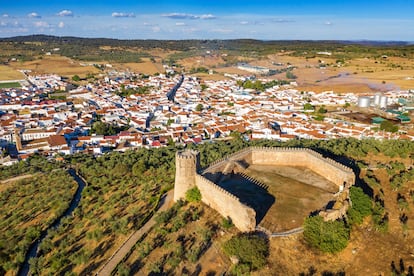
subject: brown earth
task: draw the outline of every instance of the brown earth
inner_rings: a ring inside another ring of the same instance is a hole
[[[5,65],[0,65],[0,81],[15,80],[20,80],[25,78],[25,76],[20,72],[15,69]]]
[[[163,231],[156,228],[151,230],[148,234],[142,241],[138,243],[135,249],[125,261],[124,263],[130,270],[130,275],[151,275],[151,269],[154,264],[158,263],[162,260],[167,261],[163,266],[163,275],[182,275],[185,273],[191,275],[223,275],[229,268],[231,264],[229,259],[226,257],[221,249],[221,244],[233,235],[237,233],[237,229],[233,227],[227,230],[218,230],[208,247],[206,251],[202,253],[198,261],[192,262],[183,258],[176,268],[171,268],[169,262],[171,255],[178,247],[181,242],[186,251],[194,250],[200,242],[203,230],[219,228],[222,218],[215,210],[211,209],[204,205],[194,204],[190,204],[183,208],[187,210],[193,206],[203,209],[200,218],[196,221],[188,223],[176,232],[166,234],[161,237],[157,234]],[[143,249],[150,244],[162,242],[162,245],[151,251],[146,257],[142,258],[140,255]]]
[[[360,92],[385,91],[395,89],[412,89],[414,86],[414,80],[409,78],[414,78],[414,61],[407,59],[394,57],[390,57],[386,59],[363,58],[353,59],[342,64],[338,68],[335,60],[329,57],[317,57],[310,59],[294,57],[284,57],[278,56],[276,60],[286,61],[299,68],[292,70],[298,77],[297,81],[299,85],[297,89],[304,90],[312,90],[316,92],[320,92],[326,90],[331,90],[342,93],[351,92]],[[318,68],[319,60],[324,62],[319,64],[331,65],[326,67]]]
[[[280,69],[290,65],[296,67],[292,72],[297,76],[298,90],[319,92],[326,91],[334,91],[340,93],[345,93],[349,92],[360,93],[378,91],[384,91],[396,89],[414,89],[414,61],[410,59],[401,57],[373,58],[355,58],[338,65],[335,59],[329,56],[317,56],[312,58],[292,56],[286,52],[284,53],[271,54],[264,58],[255,58],[240,57],[234,60],[244,61],[254,65],[267,67],[273,69]],[[42,59],[23,63],[19,62],[12,63],[8,66],[0,66],[0,73],[1,79],[21,79],[21,74],[15,71],[19,69],[29,69],[38,74],[54,73],[64,76],[70,77],[76,74],[84,78],[89,73],[99,73],[97,69],[92,66],[81,66],[80,62],[56,55],[42,57]],[[200,75],[202,79],[222,80],[225,73],[244,75],[250,75],[250,73],[239,69],[235,66],[225,67],[226,58],[218,54],[204,54],[200,56],[196,56],[181,59],[177,62],[187,70],[198,67],[206,67],[217,72],[213,75]],[[160,49],[152,49],[149,53],[153,56],[155,64],[148,58],[142,58],[143,62],[139,63],[113,64],[116,68],[123,69],[127,68],[133,71],[146,74],[163,73],[162,60],[168,58],[175,51],[167,51]],[[286,79],[286,73],[271,76],[270,79]]]
[[[373,188],[373,195],[381,195],[384,199],[385,211],[389,216],[389,230],[383,233],[375,230],[371,217],[366,218],[361,226],[355,226],[352,230],[349,244],[343,251],[336,254],[325,254],[308,247],[304,241],[301,233],[292,235],[288,237],[271,238],[269,242],[270,248],[270,255],[268,259],[268,265],[263,269],[252,274],[255,275],[301,275],[331,275],[328,273],[336,273],[343,272],[347,275],[391,275],[391,268],[393,263],[397,271],[402,272],[400,262],[406,273],[410,266],[414,268],[414,206],[414,198],[410,197],[409,192],[414,186],[414,182],[407,183],[398,191],[393,191],[389,183],[389,177],[385,169],[375,169],[373,172],[381,184]],[[180,263],[174,273],[180,274],[185,272],[191,274],[196,272],[200,275],[220,275],[231,270],[231,261],[223,254],[220,244],[236,233],[234,228],[229,232],[219,232],[212,240],[212,244],[196,263],[191,264],[187,261]],[[205,206],[204,212],[200,220],[190,223],[167,239],[171,241],[176,241],[178,235],[190,235],[196,238],[196,233],[208,225],[219,224],[221,219],[217,212]],[[151,265],[166,256],[174,247],[168,240],[163,246],[152,251],[145,260],[145,264],[139,264],[143,268],[133,273],[137,275],[148,273]],[[384,163],[395,161],[403,162],[408,167],[411,163],[410,159],[390,158],[380,154],[376,155],[368,155],[365,159],[373,166],[379,162]],[[397,197],[398,193],[404,195],[410,203],[407,210],[401,210],[398,205]],[[406,228],[400,223],[399,218],[402,213],[406,213],[409,218]],[[131,266],[136,263],[137,253],[133,253],[125,264]],[[274,178],[263,172],[260,180],[265,181],[265,177],[274,182]],[[287,207],[279,212],[287,214]],[[250,168],[250,175],[254,174],[254,168]],[[308,183],[317,180],[309,178]],[[364,169],[360,177],[365,175]],[[291,185],[291,182],[283,184]],[[294,174],[298,172],[289,172]]]
[[[156,63],[151,62],[149,58],[141,58],[143,62],[135,63],[114,64],[114,67],[120,70],[124,70],[127,69],[129,70],[137,73],[148,74],[162,73],[165,71],[161,63],[160,62],[156,62]]]
[[[57,74],[61,76],[67,77],[71,77],[74,75],[79,75],[82,79],[82,77],[86,77],[87,74],[95,74],[100,73],[98,69],[90,65],[83,66],[79,64],[84,63],[82,62],[76,61],[69,58],[56,55],[52,55],[50,56],[45,56],[41,59],[20,63],[22,62],[18,62],[10,63],[10,67],[16,70],[32,70],[32,74]],[[85,64],[89,64],[86,61]]]
[[[254,275],[297,275],[301,273],[309,273],[306,275],[320,275],[324,272],[330,272],[335,273],[344,272],[348,275],[391,275],[391,266],[393,261],[398,272],[403,272],[400,266],[401,259],[406,273],[411,265],[414,269],[414,220],[414,199],[409,197],[409,192],[414,186],[414,182],[407,183],[398,191],[393,191],[389,183],[389,177],[385,169],[374,170],[375,177],[380,181],[381,185],[373,188],[374,195],[383,194],[385,209],[389,216],[389,227],[386,233],[379,232],[374,229],[371,218],[366,218],[363,224],[352,229],[350,242],[344,250],[337,254],[324,254],[307,247],[303,240],[302,234],[298,234],[284,238],[275,238],[270,240],[270,247],[269,266]],[[411,164],[410,160],[398,158],[389,158],[380,154],[378,155],[368,155],[366,159],[374,164],[381,162],[386,163],[392,160],[402,162],[407,166]],[[409,202],[409,207],[405,210],[400,209],[397,202],[398,193],[402,194]],[[409,218],[406,229],[399,221],[399,216],[405,212]],[[366,174],[363,170],[361,177]],[[312,270],[316,274],[310,274]]]
[[[356,58],[348,61],[344,64],[337,65],[335,59],[327,56],[319,56],[312,58],[290,56],[289,53],[270,54],[266,58],[256,59],[250,59],[249,64],[257,66],[261,66],[273,69],[282,69],[289,65],[296,67],[292,72],[297,76],[298,90],[319,92],[326,91],[334,91],[338,93],[359,93],[379,91],[386,91],[394,89],[410,89],[414,88],[414,61],[407,58],[390,57],[385,59],[363,58]],[[184,59],[179,62],[186,68],[200,67],[201,66],[213,69],[217,74],[222,76],[226,73],[244,75],[250,75],[251,73],[237,68],[236,66],[224,67],[224,60],[218,56],[205,56],[203,57],[193,57]],[[266,78],[275,79],[286,79],[286,73],[282,73]]]
[[[333,273],[344,272],[348,275],[391,275],[391,267],[394,262],[397,271],[401,272],[400,261],[406,273],[410,266],[414,268],[414,210],[414,199],[409,196],[409,190],[414,188],[414,182],[406,183],[405,187],[397,191],[392,190],[387,173],[385,169],[378,169],[373,172],[380,182],[380,186],[372,188],[374,195],[382,194],[385,201],[385,210],[389,215],[389,227],[386,233],[375,231],[371,217],[366,218],[363,224],[352,229],[349,245],[342,252],[335,254],[325,254],[308,247],[303,239],[303,234],[296,234],[288,237],[274,238],[270,239],[270,253],[268,266],[252,275],[298,275],[303,272],[307,275],[329,275],[328,272]],[[203,269],[200,275],[206,275],[205,262],[220,264],[220,272],[224,264],[229,269],[232,264],[224,262],[225,258],[217,247],[211,247],[200,260],[200,265]],[[376,155],[369,155],[365,158],[374,165],[378,162],[386,163],[392,161],[404,162],[408,167],[411,163],[410,159],[390,158],[380,154]],[[405,211],[400,210],[396,199],[399,192],[409,200],[409,208]],[[405,229],[400,222],[399,217],[403,211],[410,217]],[[189,233],[194,232],[190,225],[185,229]],[[216,215],[210,220],[217,221]],[[361,177],[366,174],[363,170]]]
[[[323,208],[329,201],[333,199],[333,194],[338,191],[336,186],[321,176],[306,168],[283,167],[256,165],[252,165],[246,170],[246,174],[264,183],[269,186],[268,190],[275,198],[275,202],[269,209],[262,221],[260,225],[272,232],[281,232],[290,230],[302,226],[305,218],[312,212]]]

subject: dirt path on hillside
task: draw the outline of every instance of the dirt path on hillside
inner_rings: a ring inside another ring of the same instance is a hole
[[[173,189],[166,194],[166,196],[160,201],[160,207],[157,211],[147,223],[138,230],[130,235],[124,242],[115,252],[104,265],[96,274],[102,276],[110,276],[112,272],[116,267],[124,258],[132,248],[141,238],[145,234],[155,225],[155,215],[160,212],[165,210],[170,207],[173,197]]]
[[[1,180],[0,183],[0,192],[2,192],[6,190],[10,187],[17,181],[22,179],[34,177],[33,176],[32,174],[27,174],[29,175],[22,175],[11,178],[5,180]]]

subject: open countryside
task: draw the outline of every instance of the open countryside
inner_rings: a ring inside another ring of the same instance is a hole
[[[262,0],[246,3],[238,1],[153,3],[127,0],[114,4],[92,0],[81,2],[4,2],[0,15],[0,275],[292,275],[414,275],[414,47],[412,33],[414,6],[404,0],[386,1],[272,1]]]

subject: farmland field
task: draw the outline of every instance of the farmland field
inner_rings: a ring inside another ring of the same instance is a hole
[[[81,76],[79,77],[84,77],[88,74],[95,74],[99,72],[98,69],[90,65],[81,65],[79,61],[75,61],[71,59],[65,57],[57,56],[46,56],[41,59],[34,60],[21,63],[11,63],[11,68],[17,69],[32,70],[32,74],[57,74],[66,77],[71,77],[75,74]]]
[[[7,81],[24,79],[25,78],[24,75],[13,68],[10,67],[5,65],[0,65],[0,81]]]
[[[21,86],[19,82],[4,82],[0,83],[0,89],[3,88],[17,88],[21,87]]]

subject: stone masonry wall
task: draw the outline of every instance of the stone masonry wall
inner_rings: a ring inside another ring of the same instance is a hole
[[[329,158],[325,158],[321,155],[309,149],[291,148],[251,148],[252,164],[265,165],[294,166],[299,166],[306,167],[324,177],[338,186],[338,187],[343,186],[344,182],[353,185],[355,181],[355,175],[351,169]]]
[[[244,232],[254,231],[256,224],[256,214],[254,210],[240,202],[238,198],[232,194],[200,175],[196,175],[196,185],[199,189],[201,193],[203,202],[212,208],[216,210],[225,218],[230,217],[235,226],[240,230]]]
[[[184,198],[187,191],[195,186],[195,177],[198,169],[199,163],[199,153],[195,151],[177,151],[176,156],[176,172],[174,192],[174,201],[181,199],[179,198]]]
[[[256,224],[256,213],[252,208],[240,202],[239,198],[230,193],[201,175],[205,173],[213,172],[223,166],[229,161],[243,160],[248,163],[261,165],[300,166],[306,167],[323,176],[338,186],[340,193],[346,181],[345,188],[349,189],[349,187],[355,183],[355,175],[351,169],[329,158],[325,158],[320,154],[308,149],[292,148],[274,148],[252,147],[240,151],[219,160],[213,163],[200,174],[198,174],[199,156],[197,152],[191,151],[186,151],[177,153],[176,158],[176,164],[177,168],[175,185],[174,200],[185,197],[186,191],[196,185],[199,189],[201,193],[203,202],[216,210],[224,217],[230,217],[235,225],[239,230],[248,232],[255,230]],[[329,219],[335,219],[347,212],[348,202],[344,202],[342,209],[329,212],[329,216],[323,216]]]

